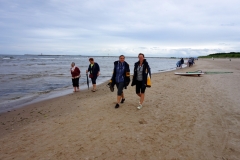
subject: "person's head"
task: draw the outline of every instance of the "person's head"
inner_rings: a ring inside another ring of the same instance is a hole
[[[143,53],[139,53],[138,57],[140,62],[143,62],[144,58],[144,54]]]
[[[74,67],[75,65],[75,63],[73,61],[71,64],[71,67]]]
[[[89,61],[92,65],[94,63],[94,59],[93,58],[89,58]]]
[[[119,60],[121,63],[125,61],[125,56],[124,55],[120,55],[119,58]]]

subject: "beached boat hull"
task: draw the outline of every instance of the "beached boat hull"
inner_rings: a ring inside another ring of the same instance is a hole
[[[195,75],[199,76],[204,74],[205,73],[200,73],[194,72],[196,73],[183,73],[175,72],[175,75],[179,75],[188,76],[197,76]]]

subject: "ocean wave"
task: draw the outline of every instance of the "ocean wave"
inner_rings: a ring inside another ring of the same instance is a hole
[[[16,75],[18,74],[11,73],[9,74],[0,74],[0,76],[4,76],[11,75]]]
[[[15,97],[13,97],[8,100],[16,100],[22,98],[19,96]]]
[[[33,60],[37,60],[41,59],[48,60],[57,59],[55,58],[32,58]]]
[[[109,78],[113,76],[111,75],[107,76],[100,76],[103,78]]]
[[[46,79],[57,77],[61,77],[65,79],[66,78],[71,78],[71,75],[59,73],[60,74],[54,74],[46,73],[42,74],[44,73],[41,73],[37,74],[20,74],[22,75],[18,74],[0,74],[1,78],[0,79],[6,81],[10,80],[8,79],[12,79],[19,80],[17,79],[25,80],[29,80],[35,78],[48,78]]]
[[[1,59],[6,60],[15,59],[12,57],[4,57]]]
[[[39,74],[32,74],[30,75],[23,75],[19,76],[19,78],[24,80],[29,79],[42,77],[47,75]]]
[[[62,76],[66,74],[64,74],[50,74],[53,76]]]
[[[46,94],[52,92],[49,90],[45,90],[47,91],[36,92],[39,94]]]

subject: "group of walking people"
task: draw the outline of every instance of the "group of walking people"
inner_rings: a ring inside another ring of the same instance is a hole
[[[113,92],[115,84],[117,88],[117,99],[116,103],[115,108],[119,108],[120,107],[120,103],[124,103],[125,99],[124,92],[123,94],[123,89],[127,89],[127,87],[130,83],[130,69],[129,64],[125,61],[125,57],[124,55],[120,55],[118,60],[114,62],[114,67],[112,76],[110,82],[110,86],[111,87]],[[143,53],[139,53],[138,58],[139,59],[134,65],[134,71],[131,86],[136,86],[135,92],[139,97],[139,103],[137,106],[138,109],[141,109],[143,105],[145,95],[145,91],[147,86],[147,82],[148,74],[151,78],[151,73],[149,64],[148,64]],[[97,78],[100,74],[100,68],[98,64],[99,63],[94,62],[93,58],[88,59],[90,63],[88,69],[87,71],[86,69],[86,73],[90,72],[90,76],[89,77],[91,78],[93,87],[92,91],[95,92],[96,90],[96,80]],[[80,69],[76,67],[74,62],[72,62],[71,66],[72,66],[71,70],[73,87],[74,87],[74,92],[75,92],[79,91],[79,87]]]

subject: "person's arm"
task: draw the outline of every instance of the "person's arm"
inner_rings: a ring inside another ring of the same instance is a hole
[[[126,66],[125,80],[125,88],[129,85],[130,81],[130,68],[128,63],[127,62],[125,66]]]
[[[77,66],[77,72],[80,77],[80,75],[81,71],[80,70]]]
[[[100,67],[97,62],[97,76],[101,75],[100,74]]]

